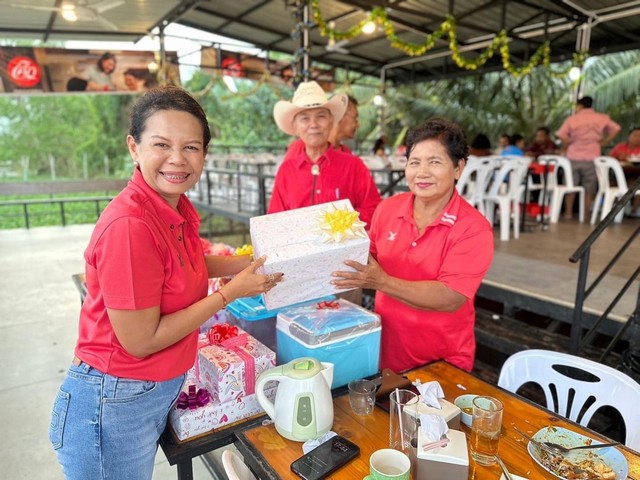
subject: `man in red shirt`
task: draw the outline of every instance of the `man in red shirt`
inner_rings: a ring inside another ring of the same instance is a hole
[[[369,170],[359,158],[334,148],[328,140],[334,124],[342,119],[348,106],[348,97],[345,93],[336,94],[330,101],[320,86],[315,81],[301,83],[295,93],[292,101],[279,101],[274,108],[274,118],[279,128],[287,134],[298,136],[304,148],[299,148],[295,142],[277,172],[268,212],[273,213],[343,199],[349,199],[362,220],[369,225],[374,211],[381,199],[380,195]]]
[[[601,149],[609,144],[617,135],[622,128],[606,114],[597,112],[591,108],[594,100],[590,97],[586,96],[577,101],[576,113],[567,118],[556,134],[566,148],[566,156],[571,160],[574,182],[578,185],[582,185],[585,189],[585,211],[589,213],[597,188],[597,179],[593,160],[601,154]],[[565,218],[572,218],[575,194],[567,194],[565,198]]]
[[[627,141],[619,143],[612,149],[609,155],[617,159],[621,162],[630,162],[633,156],[634,161],[637,158],[640,162],[640,127],[634,127],[630,132]]]

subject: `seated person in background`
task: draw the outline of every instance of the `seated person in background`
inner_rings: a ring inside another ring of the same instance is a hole
[[[536,159],[541,155],[549,155],[557,153],[557,146],[550,137],[550,131],[548,127],[544,126],[538,128],[535,133],[535,138],[532,144],[526,149],[526,155],[535,159]]]
[[[405,171],[409,192],[397,194],[383,201],[375,211],[370,231],[371,247],[367,266],[347,259],[345,263],[356,271],[335,271],[333,284],[341,288],[367,288],[376,290],[375,311],[381,316],[382,326],[380,367],[400,372],[441,359],[468,371],[473,367],[475,352],[474,324],[475,320],[474,296],[491,264],[493,256],[493,229],[481,213],[461,198],[455,187],[468,157],[468,143],[462,128],[446,119],[434,118],[410,131],[407,140],[408,158]]]
[[[627,141],[619,143],[612,149],[609,155],[624,163],[631,161],[631,156],[639,159],[640,161],[640,127],[633,127],[630,131]]]
[[[329,136],[335,122],[340,121],[347,110],[348,100],[346,93],[338,93],[330,100],[317,82],[301,82],[294,94],[292,101],[279,100],[274,107],[273,112],[274,119],[278,127],[287,134],[298,136],[305,147],[297,153],[288,154],[277,171],[268,213],[274,213],[349,198],[354,209],[360,213],[360,219],[369,226],[374,211],[381,199],[378,189],[369,170],[362,160],[355,156],[335,149],[329,142]]]
[[[494,152],[496,155],[500,155],[503,149],[507,147],[509,145],[510,141],[510,135],[505,133],[503,133],[499,138],[498,142],[498,146]]]
[[[524,156],[524,148],[525,144],[524,139],[522,135],[516,133],[509,137],[509,144],[503,148],[500,154],[504,156]]]
[[[386,168],[391,168],[391,163],[388,157],[387,149],[388,141],[386,134],[384,134],[376,140],[372,149],[372,153],[377,157],[381,159]]]
[[[475,137],[473,141],[470,146],[469,155],[478,156],[487,156],[492,155],[491,144],[488,136],[482,133],[478,133]]]

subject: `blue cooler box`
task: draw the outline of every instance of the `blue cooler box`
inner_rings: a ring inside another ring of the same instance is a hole
[[[277,315],[276,329],[277,343],[277,364],[283,364],[300,357],[311,357],[334,364],[334,375],[332,388],[343,386],[353,379],[359,379],[376,374],[379,370],[381,323],[378,315],[343,299],[335,301],[340,308],[318,308],[318,303],[299,307],[290,307],[282,309]]]
[[[273,351],[276,351],[276,318],[277,314],[281,309],[268,310],[265,306],[263,300],[262,295],[251,297],[239,298],[227,305],[226,309],[231,315],[229,323],[241,328],[259,341]],[[309,302],[294,305],[287,308],[304,305],[311,303],[315,304],[321,301],[330,301],[335,299],[336,297],[332,295]]]

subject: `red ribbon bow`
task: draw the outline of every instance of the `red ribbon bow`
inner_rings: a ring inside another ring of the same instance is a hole
[[[205,389],[200,388],[196,391],[196,385],[188,385],[188,393],[181,392],[178,398],[177,405],[178,409],[188,409],[192,410],[204,406],[210,402],[211,398],[210,393]]]
[[[321,309],[339,309],[341,304],[337,301],[324,301],[316,304],[316,309],[320,310]]]
[[[238,336],[238,328],[229,324],[223,323],[225,324],[216,324],[207,332],[208,345],[216,345],[220,346],[223,342],[227,340]]]
[[[226,349],[231,350],[237,354],[243,362],[245,367],[245,392],[247,396],[255,393],[256,370],[255,365],[255,358],[244,349],[248,342],[249,335],[245,333],[239,334],[238,327],[226,324],[215,324],[207,333],[207,339],[206,343],[197,345],[201,348],[212,345],[220,346]],[[200,379],[199,365],[199,361],[196,361],[196,376]]]

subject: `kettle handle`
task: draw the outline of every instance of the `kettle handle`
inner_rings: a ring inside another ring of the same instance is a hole
[[[275,410],[274,403],[265,396],[264,391],[264,385],[269,381],[278,381],[283,378],[283,370],[282,365],[265,371],[259,375],[256,384],[256,391],[257,399],[260,405],[271,419],[275,421]]]

